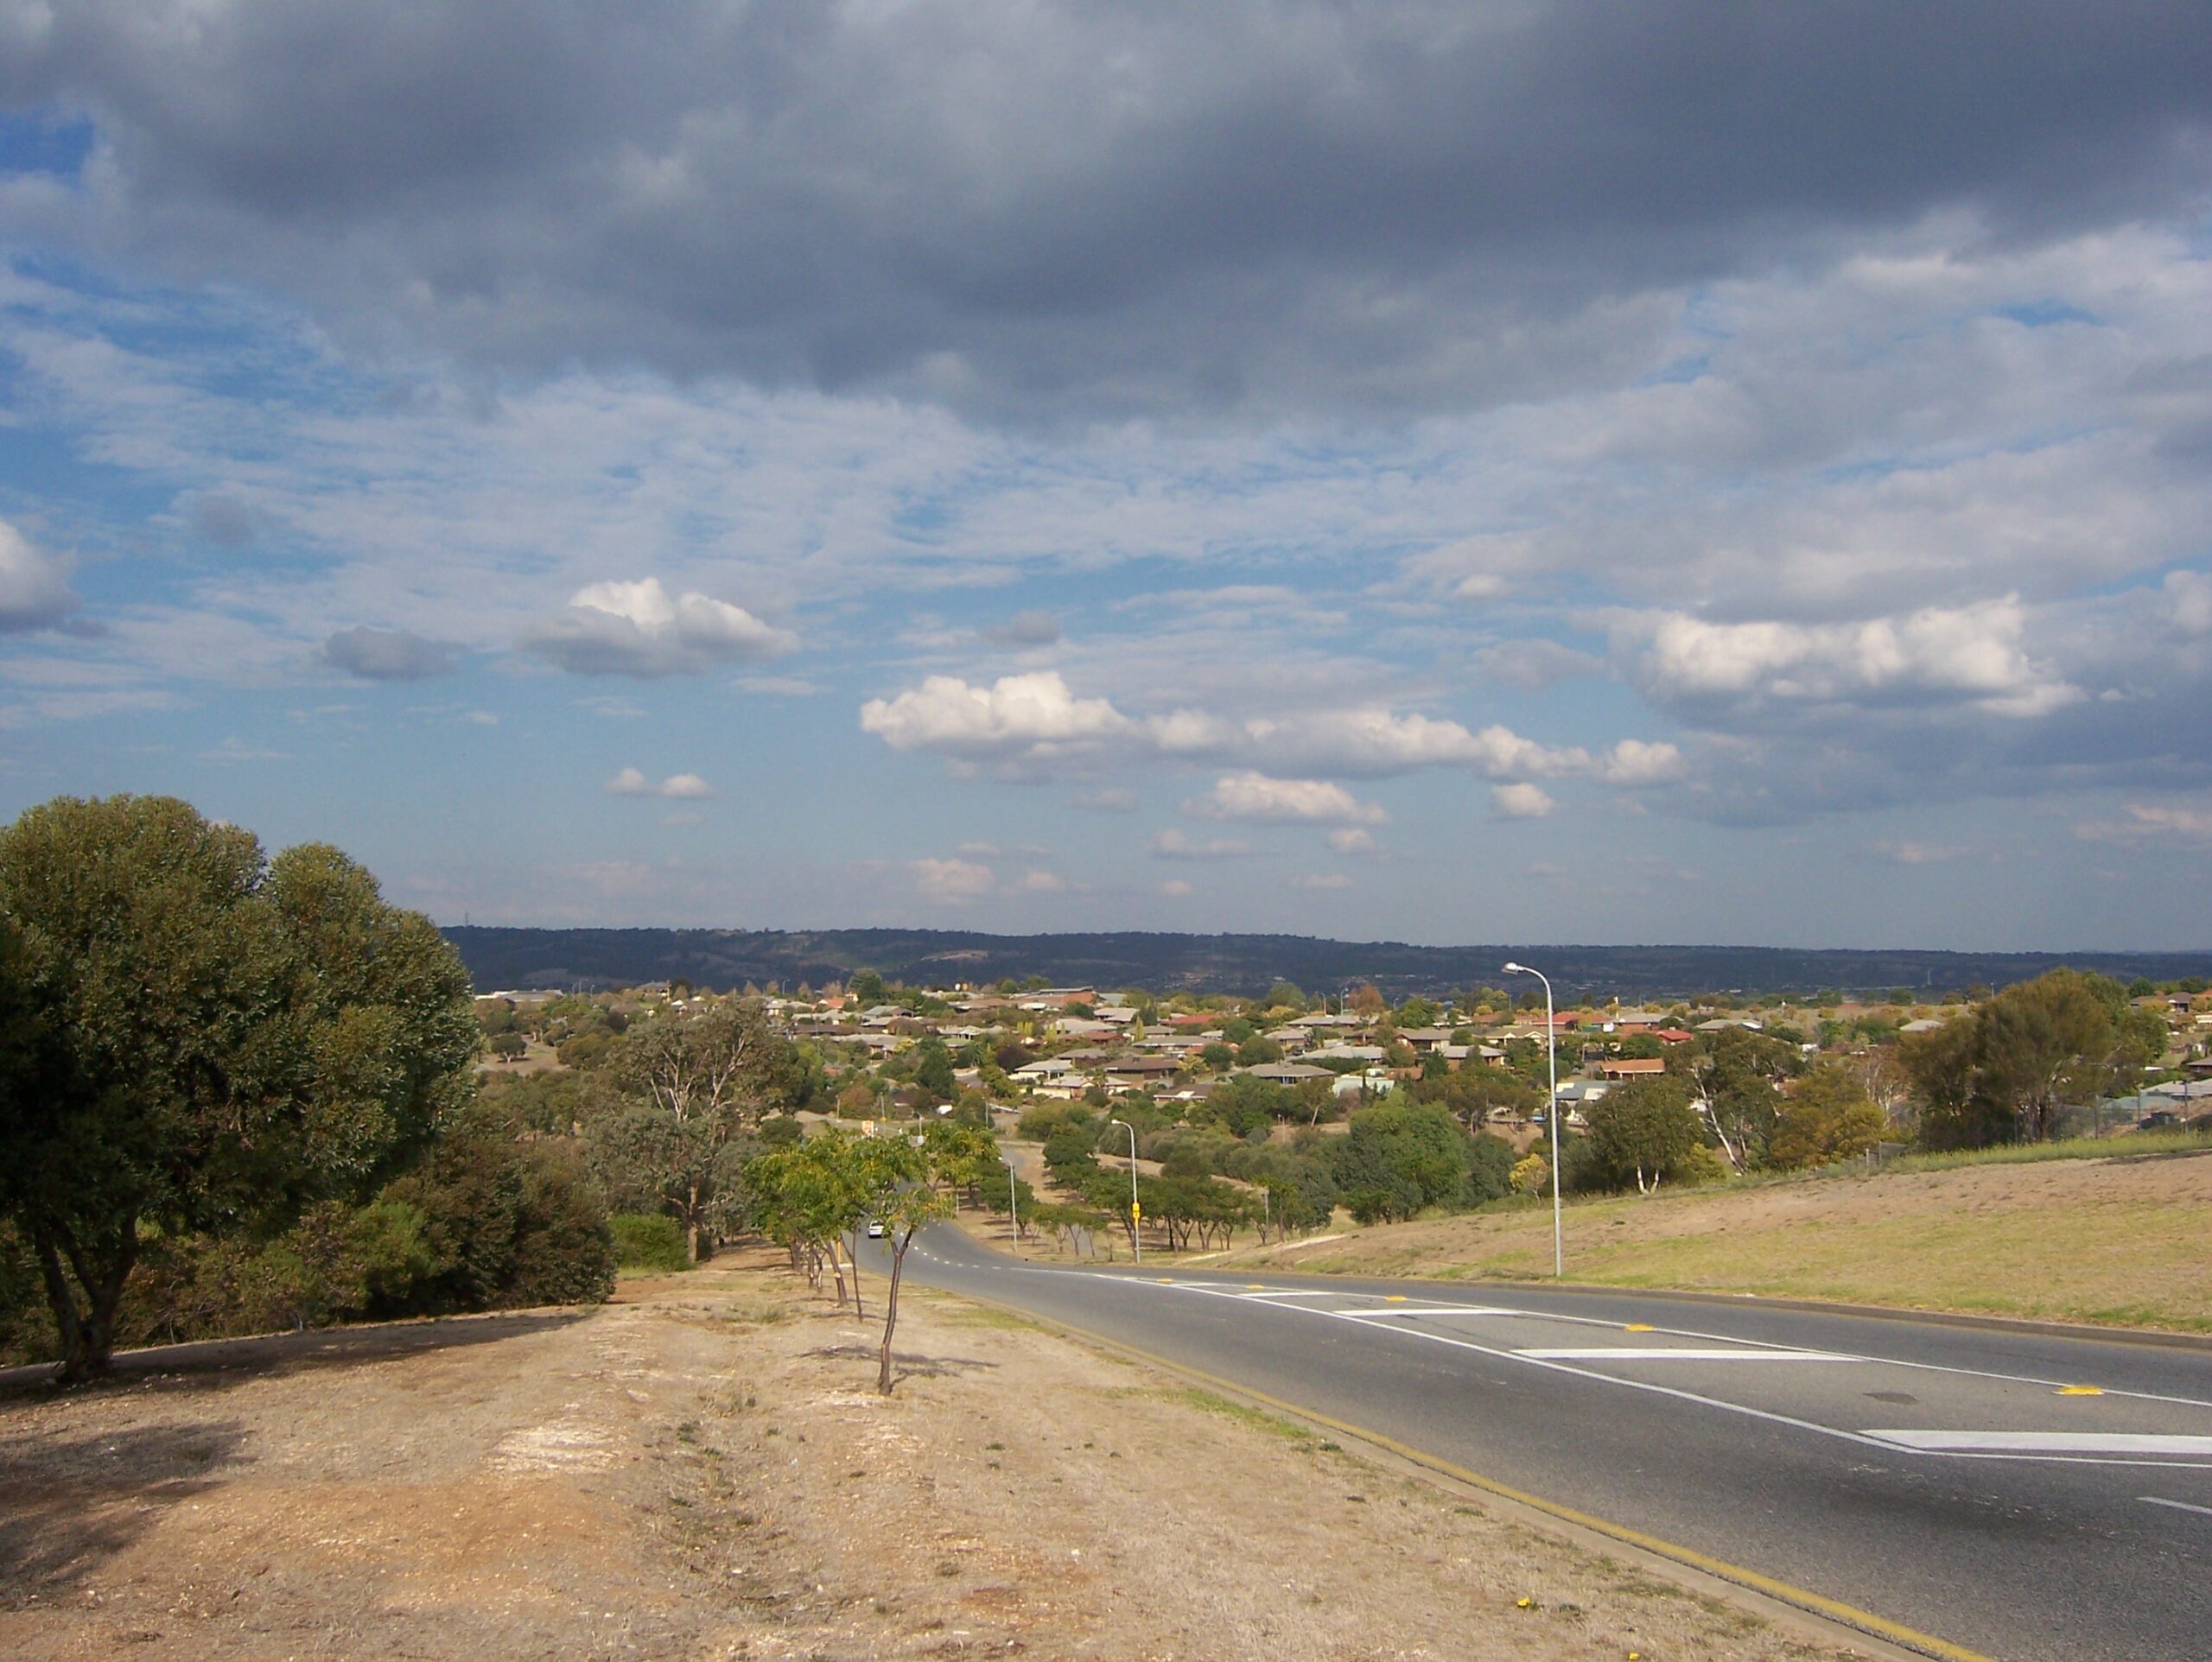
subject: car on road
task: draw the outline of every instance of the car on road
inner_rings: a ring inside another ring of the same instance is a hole
[[[884,1237],[886,1231],[883,1222],[879,1220],[870,1220],[867,1226],[867,1235],[872,1239],[879,1239]]]

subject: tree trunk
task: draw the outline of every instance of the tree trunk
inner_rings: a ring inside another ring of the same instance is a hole
[[[886,1304],[886,1319],[880,1354],[879,1392],[887,1396],[893,1392],[893,1341],[897,1316],[898,1298],[905,1255],[914,1232],[910,1227],[899,1234],[893,1243],[891,1272]]]
[[[118,1227],[107,1262],[96,1265],[67,1234],[39,1233],[34,1238],[47,1294],[63,1349],[60,1380],[74,1386],[109,1373],[118,1303],[138,1252],[135,1217]],[[64,1253],[85,1297],[81,1310],[61,1261]]]

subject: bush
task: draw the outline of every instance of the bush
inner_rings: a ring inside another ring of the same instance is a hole
[[[623,1269],[658,1272],[679,1272],[691,1268],[682,1227],[676,1219],[657,1215],[623,1214],[612,1216],[608,1221],[619,1266]]]

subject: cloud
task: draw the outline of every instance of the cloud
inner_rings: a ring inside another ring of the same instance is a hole
[[[12,523],[0,519],[0,634],[32,632],[57,627],[66,622],[79,606],[79,599],[69,585],[66,563],[35,548]]]
[[[1293,889],[1307,891],[1328,891],[1349,890],[1354,886],[1352,879],[1342,874],[1308,872],[1291,879],[1289,885]]]
[[[234,497],[219,492],[195,493],[185,505],[187,521],[194,536],[209,544],[225,549],[240,549],[253,543],[259,531],[259,518],[249,505]]]
[[[1169,827],[1155,834],[1148,846],[1151,853],[1159,857],[1182,860],[1216,860],[1242,858],[1253,852],[1249,842],[1240,839],[1218,838],[1202,840],[1195,839],[1179,828]]]
[[[1370,832],[1358,828],[1332,829],[1328,834],[1327,841],[1332,849],[1339,853],[1347,855],[1372,856],[1381,853],[1380,846]]]
[[[819,694],[823,689],[817,683],[802,677],[770,676],[744,676],[734,678],[730,684],[735,690],[754,695],[779,697],[809,697]]]
[[[1493,817],[1504,820],[1535,819],[1548,816],[1554,809],[1554,801],[1537,785],[1524,782],[1502,784],[1493,787],[1491,793]]]
[[[677,800],[702,800],[713,797],[715,793],[701,776],[690,772],[671,775],[656,784],[636,767],[625,767],[607,781],[602,790],[608,795]]]
[[[1504,642],[1478,650],[1474,656],[1477,668],[1490,679],[1529,691],[1541,691],[1572,678],[1602,676],[1606,672],[1604,659],[1548,639],[1530,638]]]
[[[1032,893],[1049,893],[1064,891],[1068,886],[1066,881],[1057,874],[1040,869],[1031,869],[1024,872],[1014,885],[1020,891]]]
[[[1050,612],[1034,608],[1015,613],[1001,625],[982,631],[982,638],[991,644],[1011,649],[1028,649],[1052,645],[1060,640],[1062,632],[1058,618]]]
[[[1221,777],[1208,794],[1184,803],[1184,812],[1198,817],[1259,822],[1381,824],[1389,816],[1379,805],[1359,802],[1341,786],[1327,781],[1279,778],[1249,771]]]
[[[523,646],[572,674],[624,676],[644,679],[703,673],[721,663],[777,655],[797,648],[795,635],[767,625],[743,608],[690,591],[672,600],[656,576],[639,580],[601,582],[578,589],[561,614],[534,625],[524,634]]]
[[[1667,783],[1681,778],[1688,768],[1680,749],[1672,743],[1625,739],[1618,742],[1605,757],[1597,772],[1605,783],[1630,787]]]
[[[90,116],[97,162],[37,200],[58,234],[111,244],[146,263],[284,289],[331,313],[504,368],[575,361],[933,396],[988,412],[1400,408],[1500,399],[1583,379],[1660,327],[1635,303],[1643,290],[1834,258],[1840,244],[1954,213],[2002,243],[2186,212],[2197,199],[2207,112],[2199,18],[2189,5],[2107,9],[2023,0],[1999,32],[1977,11],[1884,21],[1827,8],[1773,8],[1755,29],[1707,28],[1692,3],[1460,10],[1275,5],[1122,10],[984,1],[949,11],[846,4],[785,16],[686,3],[609,23],[587,7],[194,7],[85,0],[29,10],[8,45],[5,94],[19,106]]]
[[[1763,701],[1805,703],[1891,702],[1965,702],[1997,715],[2020,717],[2044,715],[2082,695],[2022,650],[2026,612],[2016,596],[1961,608],[1928,608],[1904,616],[1846,625],[1810,625],[1778,622],[1711,623],[1684,613],[1663,613],[1633,620],[1628,627],[1649,638],[1637,672],[1645,687],[1660,699],[1688,702]]]
[[[1123,787],[1106,787],[1075,795],[1070,799],[1072,805],[1077,808],[1097,812],[1126,813],[1134,811],[1139,804],[1135,791]]]
[[[918,688],[862,705],[861,727],[899,750],[928,750],[957,757],[1041,762],[1088,753],[1132,733],[1135,726],[1104,699],[1076,699],[1058,671],[1043,671],[1001,678],[987,688],[950,676],[931,676]]]
[[[2085,841],[2136,845],[2168,844],[2189,847],[2212,847],[2212,806],[2131,802],[2125,803],[2124,818],[2115,821],[2086,822],[2076,827],[2076,834]]]
[[[324,641],[317,655],[325,664],[346,675],[370,681],[411,681],[446,675],[455,667],[453,647],[403,631],[357,626],[332,632]]]
[[[1966,857],[1972,852],[1965,847],[1934,844],[1910,839],[1882,840],[1872,845],[1873,851],[1885,860],[1901,866],[1916,866],[1951,862]]]
[[[925,899],[946,904],[963,904],[983,897],[995,888],[996,878],[988,866],[957,859],[924,858],[912,862],[910,867],[918,891]]]
[[[1164,881],[1158,885],[1158,891],[1164,896],[1170,898],[1185,898],[1193,892],[1193,885],[1185,879],[1176,879]]]

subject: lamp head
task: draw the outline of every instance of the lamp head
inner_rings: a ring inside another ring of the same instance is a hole
[[[1503,973],[1509,974],[1519,974],[1530,973],[1522,966],[1516,962],[1509,962],[1503,966]]]

